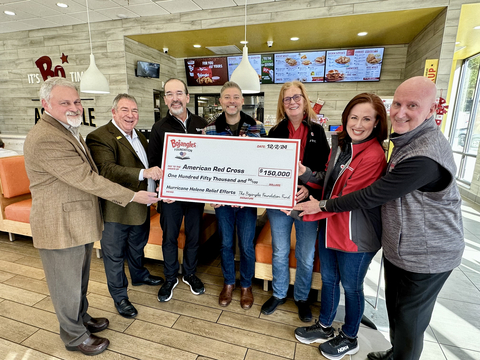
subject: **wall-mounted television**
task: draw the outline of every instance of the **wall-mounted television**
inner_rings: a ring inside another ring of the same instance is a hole
[[[159,78],[160,72],[160,64],[156,63],[152,63],[143,61],[139,61],[137,62],[136,75],[138,77],[155,78]]]
[[[211,58],[205,58],[185,59],[185,65],[187,82],[188,86],[217,86],[222,85],[228,81],[227,57],[213,57]]]
[[[367,49],[354,49],[327,51],[326,55],[325,76],[325,82],[331,82],[368,81],[379,81],[383,59],[384,48],[369,48]]]
[[[318,51],[314,52],[288,53],[279,53],[274,55],[274,63],[275,83],[284,83],[296,80],[307,83],[323,82],[325,73],[325,51]]]

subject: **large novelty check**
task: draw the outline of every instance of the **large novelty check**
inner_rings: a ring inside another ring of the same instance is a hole
[[[159,197],[165,199],[233,205],[285,209],[292,208],[295,204],[295,195],[297,188],[297,166],[300,150],[300,140],[220,136],[193,135],[189,134],[166,133],[165,137],[162,166],[164,173],[160,188]]]

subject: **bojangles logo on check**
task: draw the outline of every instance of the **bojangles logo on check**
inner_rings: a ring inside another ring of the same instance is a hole
[[[190,142],[183,142],[180,140],[178,140],[172,139],[171,142],[172,147],[175,148],[179,148],[181,147],[189,149],[190,148],[195,148],[196,146],[196,142],[188,141]]]

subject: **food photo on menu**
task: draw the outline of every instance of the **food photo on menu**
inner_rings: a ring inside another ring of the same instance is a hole
[[[379,81],[382,65],[384,48],[370,48],[368,49],[355,49],[343,50],[327,51],[326,57],[325,74],[325,82],[360,81]]]
[[[306,83],[315,82],[323,82],[325,75],[325,51],[319,51],[315,52],[289,53],[274,54],[274,66],[275,70],[274,81],[276,83],[283,83],[296,80]]]

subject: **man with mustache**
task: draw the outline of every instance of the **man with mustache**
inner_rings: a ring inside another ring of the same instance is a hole
[[[30,221],[34,246],[39,250],[51,298],[60,326],[60,336],[68,351],[79,351],[87,355],[96,355],[104,351],[109,345],[109,340],[92,334],[106,329],[109,323],[106,318],[93,318],[87,313],[88,307],[87,295],[91,256],[94,242],[100,239],[103,226],[98,196],[124,207],[131,202],[146,204],[156,201],[156,194],[144,191],[135,192],[110,181],[99,175],[96,166],[82,137],[79,133],[79,127],[82,122],[83,109],[75,84],[63,78],[53,77],[41,84],[40,99],[45,111],[39,121],[29,132],[24,143],[25,166],[30,183],[32,202]]]
[[[450,145],[435,122],[436,98],[436,86],[427,78],[419,76],[406,80],[396,89],[390,111],[393,133],[390,138],[394,145],[385,175],[368,187],[334,199],[308,202],[297,205],[294,209],[303,211],[302,215],[321,211],[339,212],[373,208],[382,204],[382,244],[384,256],[386,306],[389,320],[391,348],[385,351],[375,352],[367,354],[368,360],[418,360],[422,354],[424,333],[430,321],[438,294],[454,268],[460,265],[465,245],[464,240],[460,196],[455,179],[456,167]]]
[[[163,253],[165,282],[159,290],[158,299],[161,302],[169,301],[173,294],[173,290],[178,284],[179,263],[178,258],[178,238],[183,218],[184,219],[186,236],[183,260],[183,282],[190,286],[191,292],[196,295],[204,294],[205,290],[203,283],[195,274],[201,229],[201,223],[204,207],[203,203],[164,200],[158,203],[160,215],[160,222],[163,233],[162,249]],[[166,132],[175,133],[201,134],[207,123],[203,118],[193,114],[186,108],[190,98],[186,84],[181,80],[172,78],[166,81],[164,88],[165,94],[164,99],[169,111],[165,117],[153,125],[149,141],[148,156],[149,165],[162,167],[164,141]]]
[[[120,315],[127,318],[134,318],[138,312],[129,300],[127,292],[128,281],[124,269],[124,261],[127,260],[133,286],[144,285],[154,286],[163,284],[163,278],[151,275],[144,265],[144,248],[148,241],[150,228],[150,207],[140,204],[132,203],[124,207],[105,200],[101,200],[103,217],[105,222],[101,242],[102,252],[108,287],[116,308]],[[147,148],[148,144],[145,136],[135,129],[139,119],[137,102],[133,96],[126,94],[119,94],[114,99],[112,109],[113,119],[105,125],[100,127],[88,135],[86,141],[100,174],[110,180],[134,191],[145,190],[155,192],[155,180],[159,180],[163,174],[158,166],[149,167],[147,156]]]

